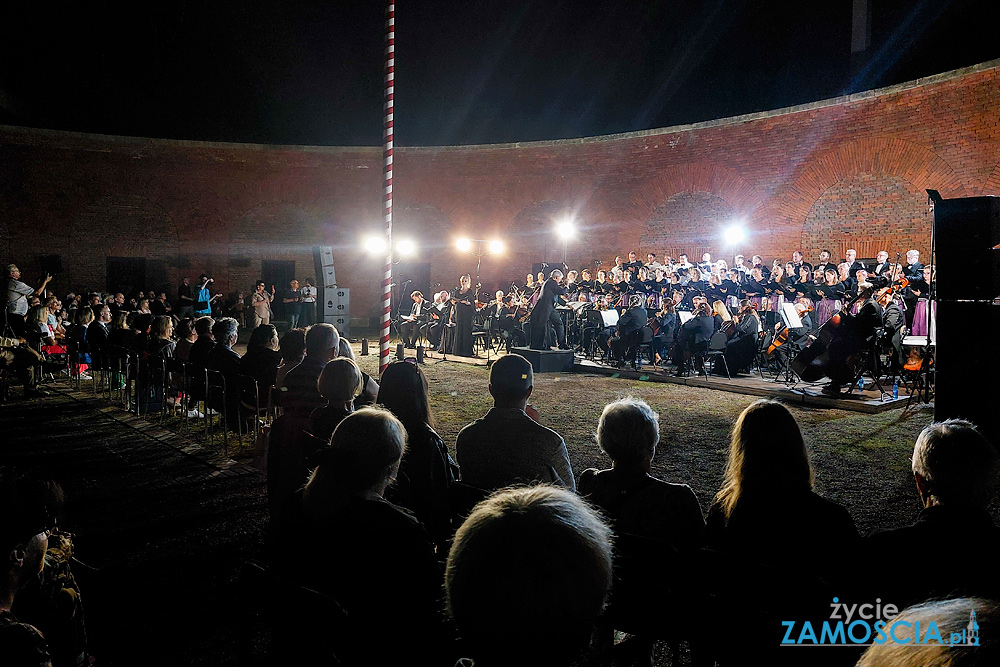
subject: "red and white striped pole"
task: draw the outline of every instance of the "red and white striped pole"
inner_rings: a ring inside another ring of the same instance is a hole
[[[382,286],[383,292],[383,310],[381,322],[379,372],[380,376],[389,363],[390,345],[390,324],[392,272],[392,194],[393,172],[393,109],[394,87],[394,0],[387,0],[386,19],[385,76],[383,176],[384,196],[384,210],[387,240],[387,247]]]

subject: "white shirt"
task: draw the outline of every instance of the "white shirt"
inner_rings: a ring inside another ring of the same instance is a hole
[[[316,300],[317,291],[315,287],[309,286],[308,285],[301,288],[300,292],[303,298],[303,302],[308,303],[314,303]]]

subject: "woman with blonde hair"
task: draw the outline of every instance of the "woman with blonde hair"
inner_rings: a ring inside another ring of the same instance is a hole
[[[853,520],[843,507],[818,495],[813,491],[814,474],[799,426],[787,408],[777,401],[763,399],[750,404],[736,419],[732,432],[723,484],[707,516],[706,541],[710,547],[745,561],[754,561],[778,567],[805,568],[820,576],[836,574],[860,539]]]

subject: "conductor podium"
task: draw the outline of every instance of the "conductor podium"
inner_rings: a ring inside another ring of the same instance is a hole
[[[572,372],[574,364],[574,355],[572,350],[538,350],[527,347],[513,347],[511,352],[522,356],[530,362],[534,373],[563,372]]]

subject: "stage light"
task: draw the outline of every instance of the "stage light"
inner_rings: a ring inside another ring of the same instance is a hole
[[[408,256],[414,254],[416,251],[416,247],[413,241],[407,239],[399,241],[396,245],[396,248],[400,256]]]
[[[457,241],[456,246],[460,251],[467,252],[471,249],[471,241],[467,238],[461,238]]]
[[[724,238],[727,244],[731,246],[735,246],[744,240],[746,236],[746,233],[743,227],[738,225],[734,225],[727,228],[724,232]]]
[[[364,247],[368,253],[375,255],[385,253],[387,248],[387,243],[385,238],[376,236],[366,238],[364,242]]]
[[[489,249],[490,253],[495,254],[501,253],[504,247],[502,242],[498,240],[494,240],[489,243]]]
[[[561,239],[565,241],[571,239],[575,234],[575,224],[571,218],[567,218],[557,223],[556,229],[556,233],[559,237]]]

